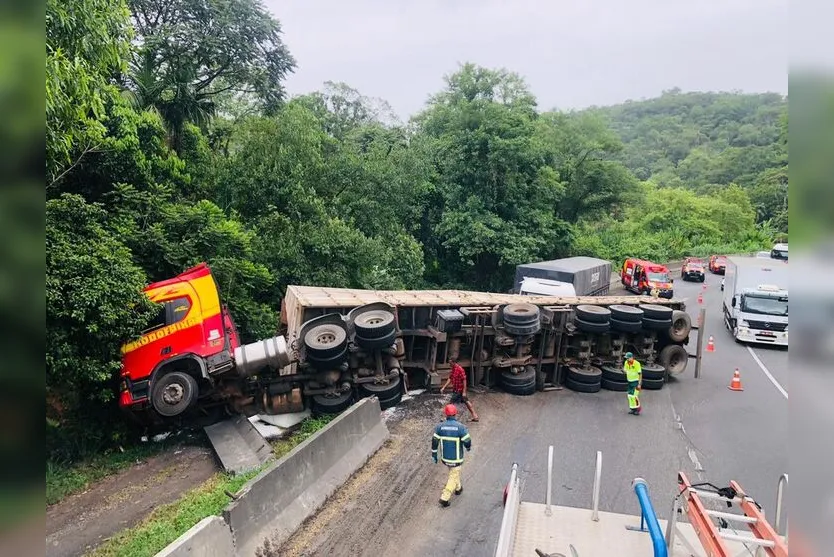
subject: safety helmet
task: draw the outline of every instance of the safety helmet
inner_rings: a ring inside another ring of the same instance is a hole
[[[629,359],[633,358],[633,354],[631,352],[627,352],[625,355],[626,360],[627,359]]]
[[[444,409],[444,414],[448,417],[456,416],[457,412],[457,407],[453,404],[447,404]]]

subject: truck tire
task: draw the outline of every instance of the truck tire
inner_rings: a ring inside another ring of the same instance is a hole
[[[672,325],[672,319],[657,319],[649,317],[644,317],[642,321],[642,325],[643,329],[657,331],[664,331],[669,329]]]
[[[678,310],[672,311],[672,324],[668,331],[668,335],[671,340],[675,342],[684,342],[689,335],[692,329],[691,318],[688,313]]]
[[[622,368],[616,366],[612,364],[608,364],[601,366],[601,379],[615,382],[626,382],[626,376]]]
[[[612,317],[610,321],[610,326],[612,330],[627,333],[637,333],[641,331],[642,327],[641,321],[622,321],[618,319]]]
[[[622,304],[609,305],[609,309],[611,313],[612,319],[616,319],[622,322],[633,322],[640,323],[644,315],[644,311],[636,307]]]
[[[304,340],[307,357],[320,362],[330,360],[336,357],[346,350],[347,344],[347,332],[343,327],[334,324],[326,323],[312,327],[305,335]]]
[[[199,389],[196,379],[187,373],[176,371],[172,371],[155,379],[151,399],[154,409],[161,415],[165,417],[175,417],[190,409],[197,401]]]
[[[660,380],[664,380],[666,376],[666,369],[662,365],[654,364],[649,364],[647,363],[642,365],[642,370],[644,385],[646,380],[655,381]]]
[[[508,393],[519,396],[530,396],[536,393],[536,388],[535,381],[529,384],[520,386],[516,385],[508,385],[506,384],[502,385],[503,390]]]
[[[676,344],[668,345],[661,350],[657,360],[670,374],[675,375],[682,373],[686,369],[689,358],[688,353],[684,347]]]
[[[625,381],[614,381],[603,377],[600,384],[602,389],[619,392],[624,392],[628,391],[628,383]]]
[[[535,385],[536,378],[535,375],[535,369],[531,366],[526,366],[524,371],[516,374],[512,373],[508,368],[501,372],[501,381],[502,385],[507,386],[518,387],[527,386],[531,384]]]
[[[354,338],[357,345],[367,350],[375,350],[389,347],[395,344],[397,332],[396,330],[392,330],[382,337],[368,338],[361,336],[357,333]]]
[[[505,325],[509,324],[525,326],[539,322],[540,312],[539,307],[533,304],[523,303],[515,303],[504,306],[502,313]]]
[[[658,390],[662,389],[665,382],[664,379],[649,379],[644,377],[642,384],[642,388],[646,390]]]
[[[585,304],[576,306],[575,311],[577,318],[582,319],[583,321],[595,323],[607,323],[611,317],[611,311],[606,307],[591,305],[583,305]]]
[[[402,392],[397,392],[396,394],[388,398],[384,399],[379,399],[380,409],[383,410],[394,407],[402,401]]]
[[[581,331],[591,333],[605,333],[609,331],[610,327],[609,322],[602,323],[585,321],[577,317],[575,320],[575,324],[577,328]]]
[[[536,334],[541,329],[540,323],[538,321],[525,325],[518,325],[505,322],[504,329],[506,333],[512,336],[528,336]]]
[[[644,319],[649,318],[657,320],[668,320],[672,319],[673,310],[671,308],[657,304],[640,304],[639,307],[644,313]]]
[[[313,406],[312,410],[316,413],[321,414],[338,414],[350,407],[353,402],[353,394],[350,390],[345,393],[341,393],[335,396],[321,395],[314,395],[312,398]]]
[[[594,366],[589,366],[585,368],[574,366],[567,366],[567,379],[579,383],[593,384],[601,382],[602,371],[598,368]]]
[[[594,383],[584,383],[575,381],[567,377],[566,382],[566,386],[571,390],[576,392],[587,393],[595,393],[600,391],[601,387],[601,381]]]
[[[401,378],[398,376],[386,383],[359,383],[358,386],[359,395],[362,397],[375,395],[381,400],[380,401],[392,398],[398,394],[402,395],[402,383]]]
[[[395,319],[394,314],[389,311],[378,309],[363,312],[355,316],[353,320],[353,326],[357,337],[361,337],[365,339],[375,339],[387,336],[396,330]]]

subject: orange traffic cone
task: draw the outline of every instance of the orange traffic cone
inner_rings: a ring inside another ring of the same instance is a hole
[[[706,349],[707,352],[714,352],[715,350],[714,341],[713,336],[710,336],[708,340],[707,346]]]
[[[744,390],[741,382],[739,369],[735,367],[735,369],[731,383],[728,387],[730,390],[737,391],[742,391]]]
[[[698,304],[703,304],[703,297],[702,293],[699,293],[697,299]]]

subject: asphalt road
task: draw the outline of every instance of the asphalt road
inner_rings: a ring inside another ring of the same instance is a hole
[[[503,512],[501,496],[514,462],[519,463],[523,501],[545,501],[548,445],[555,447],[553,504],[591,508],[596,450],[603,453],[600,510],[639,515],[639,506],[630,484],[636,476],[646,479],[658,516],[668,518],[676,488],[677,471],[685,471],[693,481],[709,481],[722,487],[735,478],[773,516],[776,482],[787,469],[787,399],[762,370],[764,366],[782,388],[788,389],[787,352],[768,348],[752,348],[736,344],[720,323],[720,277],[709,274],[704,299],[707,310],[706,333],[715,336],[716,352],[705,354],[701,378],[694,379],[694,360],[685,373],[658,391],[642,392],[643,415],[628,416],[625,394],[606,391],[587,395],[565,390],[539,393],[523,399],[498,392],[474,394],[473,400],[481,416],[481,423],[468,423],[474,446],[463,469],[464,493],[446,510],[436,504],[444,479],[442,466],[430,464],[427,445],[432,424],[416,424],[416,407],[428,405],[439,413],[443,403],[438,395],[423,395],[403,406],[411,431],[395,426],[391,434],[402,440],[398,448],[372,458],[397,463],[388,473],[372,473],[350,492],[349,504],[329,502],[315,525],[328,535],[311,534],[304,542],[309,554],[489,555],[494,552]],[[373,524],[363,524],[361,546],[338,545],[356,529],[353,522],[340,523],[326,516],[344,516],[353,508],[375,508],[383,506]],[[403,488],[398,503],[387,503],[377,494],[390,483],[402,466],[410,467],[410,490]],[[696,299],[703,285],[675,280],[676,298],[683,298],[695,322],[700,307]],[[742,373],[743,393],[727,389],[736,366]],[[423,457],[427,464],[417,466]]]

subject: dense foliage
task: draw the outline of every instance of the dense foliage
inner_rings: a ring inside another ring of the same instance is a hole
[[[146,322],[149,308],[139,291],[144,283],[167,278],[204,259],[210,263],[246,341],[275,332],[282,295],[289,283],[367,288],[455,287],[506,291],[516,264],[579,253],[618,260],[630,254],[664,260],[692,253],[761,249],[787,228],[786,100],[774,95],[665,93],[660,99],[577,112],[539,112],[534,96],[518,74],[464,64],[407,124],[399,121],[384,101],[367,98],[343,83],[330,83],[320,92],[287,100],[281,82],[296,64],[281,38],[281,27],[258,0],[119,0],[50,0],[47,5],[47,381],[49,450],[51,457],[70,459],[113,442],[120,430],[95,427],[115,409],[113,382],[120,342],[136,335]]]

